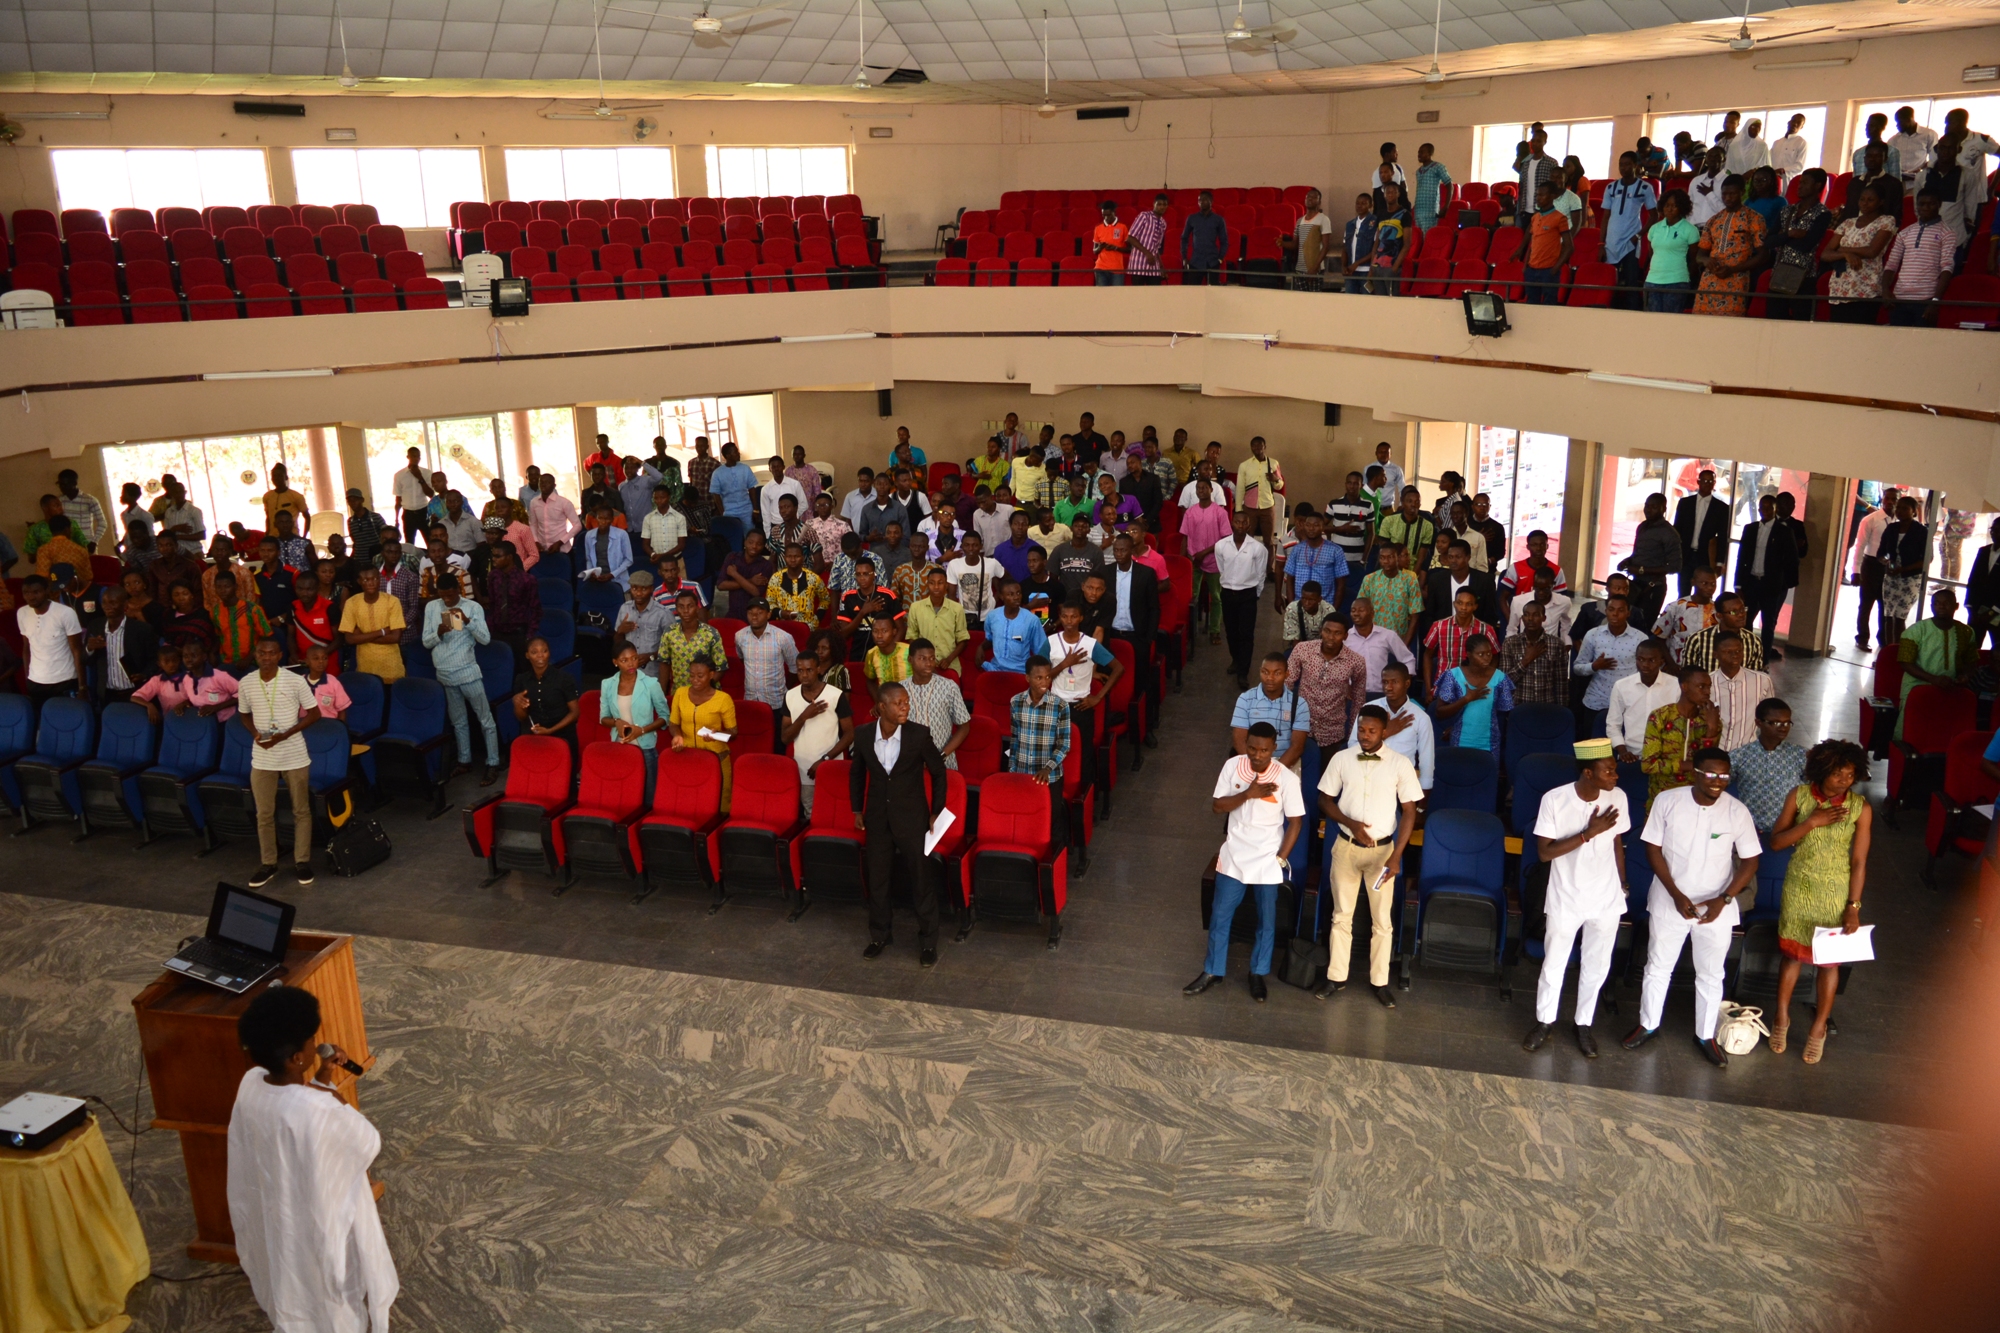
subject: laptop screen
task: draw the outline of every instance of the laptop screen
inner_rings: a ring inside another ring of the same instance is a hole
[[[269,955],[276,955],[284,945],[280,935],[284,932],[285,906],[247,893],[226,889],[215,935],[225,941]]]

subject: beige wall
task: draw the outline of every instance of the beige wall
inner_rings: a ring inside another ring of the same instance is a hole
[[[1007,189],[1312,183],[1333,189],[1333,201],[1364,184],[1382,140],[1396,140],[1409,162],[1419,141],[1430,140],[1458,179],[1468,179],[1475,125],[1612,117],[1621,147],[1637,138],[1646,115],[1752,106],[1828,104],[1828,152],[1837,162],[1858,100],[1957,93],[1963,67],[2000,58],[1999,29],[1985,28],[1821,46],[1787,43],[1773,59],[1853,56],[1839,68],[1762,71],[1726,54],[1451,82],[1453,93],[1485,87],[1485,94],[1425,100],[1423,84],[1298,96],[1167,100],[1136,103],[1130,120],[1081,122],[1066,112],[1046,119],[1023,107],[910,105],[870,109],[856,103],[672,101],[646,115],[661,127],[648,144],[674,147],[682,193],[706,193],[701,149],[708,144],[841,144],[854,148],[854,185],[894,248],[926,247],[959,206],[992,207]],[[631,126],[541,119],[542,98],[427,99],[348,96],[308,98],[304,119],[258,119],[234,115],[226,97],[120,95],[108,121],[36,122],[10,155],[18,169],[0,177],[0,209],[56,206],[46,148],[61,146],[242,146],[272,149],[324,145],[326,127],[355,128],[360,145],[485,147],[491,197],[505,196],[499,148],[509,145],[611,145],[632,143]],[[104,97],[10,96],[8,111],[103,109]],[[889,141],[867,137],[870,123],[894,130]],[[283,203],[290,173],[273,171]],[[1435,110],[1440,121],[1419,126],[1417,114]]]

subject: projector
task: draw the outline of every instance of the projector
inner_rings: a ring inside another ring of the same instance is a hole
[[[41,1149],[84,1123],[86,1118],[86,1102],[74,1098],[33,1092],[27,1093],[0,1107],[0,1145],[29,1152]]]

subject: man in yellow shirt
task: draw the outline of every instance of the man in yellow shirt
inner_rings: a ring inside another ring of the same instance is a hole
[[[306,532],[310,515],[308,503],[301,493],[289,487],[288,469],[282,462],[271,468],[270,479],[273,487],[262,496],[262,503],[266,518],[266,531],[276,531],[276,513],[287,509],[294,514],[299,533]]]
[[[1236,495],[1238,508],[1249,513],[1249,533],[1259,536],[1269,546],[1274,532],[1274,517],[1278,501],[1277,492],[1283,483],[1282,474],[1277,461],[1268,456],[1266,441],[1259,435],[1250,440],[1251,457],[1240,464],[1236,471]]]
[[[1199,460],[1196,454],[1188,446],[1188,431],[1183,428],[1175,430],[1172,440],[1172,449],[1164,455],[1174,466],[1177,478],[1177,486],[1184,488],[1192,475]]]

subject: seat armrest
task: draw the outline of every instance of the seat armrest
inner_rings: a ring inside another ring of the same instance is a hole
[[[503,791],[485,796],[463,810],[465,818],[469,821],[482,809],[507,799],[506,793]]]
[[[704,840],[716,833],[728,819],[728,812],[719,812],[694,830],[694,836]]]
[[[413,748],[422,753],[426,753],[443,745],[447,738],[445,734],[441,733],[439,735],[416,743]]]

